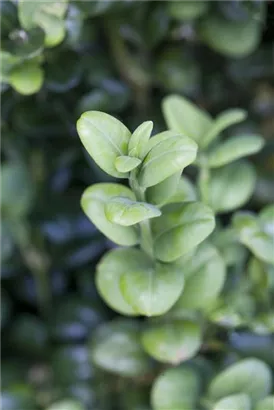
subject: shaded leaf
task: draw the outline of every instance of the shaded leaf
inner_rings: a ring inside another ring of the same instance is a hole
[[[190,251],[207,237],[211,233],[215,226],[215,220],[211,209],[202,203],[196,202],[192,202],[184,205],[179,205],[176,210],[165,213],[163,215],[153,222],[153,227],[155,238],[154,248],[157,259],[166,262],[171,262]]]

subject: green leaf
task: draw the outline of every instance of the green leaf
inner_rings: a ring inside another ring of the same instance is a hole
[[[146,153],[146,149],[147,143],[151,135],[151,134],[153,127],[153,122],[151,121],[146,121],[136,128],[136,129],[131,136],[128,146],[128,155],[134,157],[136,157],[140,159],[143,159]]]
[[[264,144],[263,138],[258,136],[255,135],[251,136],[242,136],[231,138],[224,142],[218,145],[217,147],[210,151],[208,158],[208,165],[212,168],[219,167],[227,164],[240,158],[256,153],[261,150]]]
[[[126,265],[120,283],[121,291],[126,301],[132,306],[134,310],[145,316],[157,316],[166,313],[174,304],[178,299],[183,289],[184,283],[184,276],[181,269],[179,269],[175,266],[162,264],[153,262],[141,251],[136,251],[132,257],[130,263]]]
[[[150,368],[150,362],[149,357],[145,354],[139,341],[139,329],[138,324],[129,320],[121,319],[116,319],[97,328],[93,339],[91,342],[90,356],[93,363],[106,371],[126,377],[131,377],[144,376]]]
[[[274,206],[270,205],[261,212],[258,219],[254,214],[247,212],[239,212],[233,216],[233,224],[237,231],[241,242],[248,248],[250,249],[252,253],[260,259],[267,263],[274,264],[274,253],[273,251],[274,235],[273,227],[274,223],[274,217],[273,212]]]
[[[105,206],[105,214],[108,220],[113,223],[124,226],[129,226],[134,225],[142,221],[160,216],[162,212],[154,206],[144,202],[139,202],[133,201],[127,198],[119,197],[114,197],[107,202]]]
[[[212,14],[203,19],[202,19],[198,28],[198,32],[200,37],[205,43],[216,51],[226,56],[236,58],[242,58],[252,53],[257,47],[261,39],[261,21],[258,22],[256,18],[251,18],[243,22],[234,22],[213,14]]]
[[[193,357],[198,351],[202,343],[200,326],[189,321],[175,321],[167,323],[153,326],[155,327],[150,327],[142,333],[142,343],[146,352],[154,358],[162,362],[169,363],[174,365],[184,361],[186,361]]]
[[[135,261],[136,257],[140,257],[140,251],[136,249],[116,249],[106,253],[97,266],[96,279],[96,285],[99,292],[102,297],[109,306],[116,311],[125,315],[139,315],[125,300],[120,289],[120,283],[122,275],[127,271],[128,267],[132,265],[131,261]]]
[[[0,81],[3,82],[8,82],[9,73],[16,65],[20,65],[21,61],[20,57],[14,56],[8,52],[3,50],[0,50],[1,66],[0,65],[1,74]]]
[[[84,409],[83,405],[79,402],[75,400],[74,400],[66,399],[68,400],[64,400],[54,403],[49,408],[48,406],[46,410],[84,410]]]
[[[44,73],[37,63],[31,61],[27,61],[11,70],[9,77],[9,82],[12,87],[18,92],[25,95],[30,95],[35,93],[39,91],[42,86],[44,79]]]
[[[193,202],[182,205],[179,205],[177,209],[162,215],[153,222],[153,227],[155,238],[154,247],[156,258],[164,262],[170,262],[174,261],[191,250],[205,239],[213,230],[215,226],[215,220],[211,209],[202,203],[197,202]]]
[[[245,204],[250,198],[254,190],[256,181],[256,175],[253,167],[248,163],[244,161],[239,162],[227,165],[222,168],[212,172],[210,180],[208,192],[209,200],[209,205],[217,212],[229,212]]]
[[[192,202],[197,200],[197,194],[194,186],[187,177],[183,176],[180,179],[176,192],[167,200],[167,204],[179,203],[186,202]]]
[[[45,45],[48,47],[54,47],[61,43],[64,39],[66,34],[65,26],[65,22],[57,16],[39,9],[36,13],[35,20],[38,25],[44,29],[46,35],[45,38]]]
[[[120,156],[115,159],[115,167],[117,171],[122,173],[126,173],[133,170],[134,169],[141,163],[141,160],[140,159],[128,156]]]
[[[147,189],[146,193],[146,197],[150,203],[155,204],[160,206],[164,204],[174,195],[179,184],[181,175],[181,171],[180,171],[176,173],[167,178],[158,184],[155,185]]]
[[[138,231],[133,227],[120,226],[109,221],[106,216],[104,211],[105,205],[114,197],[121,196],[135,201],[135,197],[132,191],[128,188],[122,185],[113,183],[98,183],[100,184],[95,184],[87,188],[84,192],[81,199],[81,207],[89,218],[100,231],[112,241],[124,246],[131,246],[138,243]]]
[[[125,173],[118,172],[115,166],[115,161],[117,157],[127,155],[128,144],[131,133],[119,120],[107,114],[97,111],[90,111],[83,113],[77,123],[77,131],[84,146],[87,151],[100,168],[110,175],[120,178],[127,178]]]
[[[186,277],[186,281],[184,289],[179,299],[176,303],[171,312],[177,312],[186,309],[204,309],[214,301],[222,290],[225,280],[225,273],[226,275],[225,265],[223,260],[215,247],[207,243],[203,243],[198,247],[197,251],[191,260],[187,263],[183,263],[181,267]]]
[[[25,216],[31,207],[34,193],[34,189],[31,177],[25,165],[21,163],[9,162],[11,163],[4,163],[1,167],[1,208],[2,216],[6,216],[12,219],[19,217]]]
[[[50,5],[46,2],[34,2],[26,0],[19,0],[18,5],[18,14],[21,25],[27,30],[36,27],[37,25],[41,27],[45,32],[45,45],[49,47],[55,46],[62,42],[65,37],[65,23],[63,19],[67,8],[67,2],[66,0],[54,2],[54,1],[50,3]]]
[[[200,17],[206,13],[208,9],[208,5],[209,6],[207,1],[196,1],[198,2],[189,1],[183,0],[185,1],[180,1],[176,0],[178,1],[169,1],[167,4],[167,11],[171,17],[177,20],[190,21],[192,21]]]
[[[274,395],[270,396],[268,396],[263,399],[264,400],[259,401],[256,407],[255,406],[255,410],[273,410],[274,406]]]
[[[254,403],[263,398],[270,393],[272,383],[271,370],[265,363],[255,358],[249,358],[237,362],[236,364],[231,365],[214,378],[210,384],[209,389],[209,395],[212,400],[218,400],[225,396],[231,395],[239,393],[242,394],[246,394],[251,398]]]
[[[44,32],[40,27],[35,27],[27,32],[20,30],[16,30],[12,32],[10,36],[10,40],[5,43],[5,46],[13,56],[16,56],[29,59],[37,56],[41,54],[43,50],[44,46],[44,42],[45,36]]]
[[[201,142],[201,145],[203,148],[208,146],[211,142],[221,134],[224,130],[232,125],[236,124],[243,121],[246,118],[247,114],[245,110],[239,109],[230,109],[225,111],[218,115],[211,126],[207,132],[204,136]]]
[[[180,136],[174,136],[163,141],[158,144],[149,151],[142,164],[139,176],[140,185],[146,188],[157,184],[163,181],[167,178],[176,173],[183,170],[186,166],[190,164],[195,160],[197,151],[197,144],[188,137]]]
[[[162,107],[165,120],[170,130],[184,134],[193,139],[200,145],[203,138],[207,131],[211,128],[212,124],[212,120],[209,115],[200,109],[192,103],[184,98],[176,95],[172,95],[164,98]]]
[[[157,377],[153,385],[151,393],[151,400],[153,410],[182,409],[191,409],[196,408],[200,390],[201,379],[194,369],[186,365],[181,365],[180,367],[168,369]]]
[[[238,395],[234,395],[228,396],[223,398],[214,405],[213,410],[251,410],[251,402],[249,396],[245,394],[236,394]]]

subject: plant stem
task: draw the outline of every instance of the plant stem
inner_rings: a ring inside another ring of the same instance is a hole
[[[154,259],[153,240],[150,223],[149,220],[145,220],[140,222],[140,231],[141,237],[140,246],[143,251],[153,260]],[[135,170],[130,173],[130,177],[129,180],[130,186],[133,191],[135,195],[137,200],[142,202],[146,202],[145,191],[145,189],[141,187],[140,186],[138,182],[136,174],[136,170]]]
[[[138,111],[142,114],[145,114],[148,108],[149,94],[151,79],[147,72],[142,67],[132,56],[125,44],[119,32],[119,25],[112,19],[105,19],[105,30],[110,46],[114,62],[122,78],[127,82],[134,92],[134,97]]]

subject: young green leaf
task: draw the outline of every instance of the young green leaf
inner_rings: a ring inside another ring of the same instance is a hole
[[[246,111],[245,111],[241,109],[230,109],[223,112],[217,116],[212,125],[204,136],[201,142],[201,145],[203,148],[208,146],[214,139],[218,137],[220,133],[230,126],[243,121],[246,117],[247,115]]]
[[[163,181],[167,178],[176,173],[183,170],[186,166],[190,164],[196,159],[197,147],[196,143],[187,137],[179,136],[175,136],[161,142],[151,149],[143,161],[138,179],[139,179],[140,185],[146,188],[153,186]]]
[[[36,11],[35,22],[41,27],[42,27],[45,32],[45,47],[54,47],[61,43],[64,40],[66,33],[64,20],[53,14],[46,12],[42,9]]]
[[[114,197],[107,202],[105,206],[105,214],[108,220],[113,223],[124,226],[129,226],[134,225],[144,220],[157,217],[161,215],[161,211],[154,206],[144,202],[139,202],[133,201],[127,198],[121,197]]]
[[[148,356],[145,353],[139,341],[139,328],[138,323],[135,323],[129,320],[117,319],[112,322],[104,324],[97,328],[91,344],[90,352],[90,356],[93,363],[106,371],[126,377],[132,377],[143,376],[150,369],[151,363]]]
[[[132,264],[136,258],[140,256],[138,249],[116,249],[107,253],[101,260],[97,266],[96,277],[96,286],[100,294],[105,301],[111,308],[120,313],[126,315],[139,315],[125,300],[120,289],[120,283],[122,275],[128,270],[128,266],[132,266]]]
[[[118,172],[125,173],[129,172],[138,167],[138,166],[141,162],[141,160],[140,159],[128,156],[120,156],[116,158],[115,163],[115,168],[116,168]]]
[[[138,232],[134,227],[122,226],[110,222],[107,218],[104,210],[106,205],[113,197],[122,196],[131,200],[135,200],[135,197],[132,191],[128,188],[122,185],[113,183],[98,183],[87,188],[84,192],[81,199],[81,205],[84,211],[89,218],[99,230],[112,241],[124,246],[131,246],[138,243]]]
[[[207,1],[200,1],[196,2],[184,0],[185,1],[171,1],[167,3],[166,2],[167,7],[167,11],[170,15],[173,18],[177,20],[187,21],[191,21],[195,20],[203,15],[207,12],[209,6]]]
[[[189,321],[178,321],[180,320],[171,322],[150,327],[144,331],[141,339],[144,348],[147,353],[157,360],[175,365],[188,360],[194,356],[198,351],[201,345],[202,340],[201,337],[201,330],[199,325]]]
[[[208,158],[208,165],[212,168],[219,167],[227,164],[240,158],[256,153],[261,150],[264,144],[263,138],[254,134],[249,136],[242,136],[230,138],[226,141],[218,145],[217,147],[210,151]]]
[[[136,252],[136,259],[132,259],[125,272],[121,277],[120,287],[125,300],[139,313],[146,316],[157,316],[166,313],[174,304],[178,299],[183,289],[184,283],[184,276],[181,269],[175,266],[156,263],[156,265],[149,260],[140,250],[138,255]]]
[[[198,202],[194,202],[179,206],[176,210],[175,210],[162,215],[153,224],[153,228],[155,236],[155,241],[154,246],[156,258],[164,262],[170,262],[174,261],[184,254],[190,251],[205,239],[212,231],[215,225],[215,220],[212,210],[204,204]]]
[[[218,400],[226,396],[239,393],[248,395],[254,403],[263,398],[270,393],[272,382],[271,370],[265,363],[255,358],[247,358],[249,359],[244,359],[230,366],[215,377],[212,381],[209,387],[209,397],[213,400]]]
[[[212,124],[212,120],[208,114],[203,111],[186,99],[180,96],[172,95],[164,98],[162,106],[164,117],[169,129],[176,132],[182,133],[182,134],[194,139],[199,145],[207,131],[211,128]]]
[[[208,191],[209,201],[209,205],[217,212],[229,212],[245,204],[250,198],[254,190],[256,181],[256,176],[254,168],[248,162],[243,161],[227,165],[222,168],[212,172]]]
[[[251,401],[248,395],[244,394],[235,394],[237,395],[233,395],[225,397],[220,400],[214,405],[213,410],[251,410]]]
[[[190,261],[181,265],[186,278],[185,287],[180,297],[172,309],[172,312],[176,313],[186,309],[201,309],[206,308],[217,298],[223,287],[225,280],[225,275],[226,271],[224,262],[222,258],[215,247],[207,243],[202,243],[198,248],[196,253]]]
[[[196,408],[197,399],[199,395],[201,387],[201,381],[199,376],[195,370],[189,366],[185,365],[182,365],[178,367],[168,369],[157,377],[152,387],[151,396],[151,402],[154,410],[181,409],[191,409]]]
[[[103,169],[107,173],[115,177],[122,178],[127,178],[127,173],[117,171],[115,164],[116,158],[122,156],[126,156],[128,145],[131,133],[119,120],[107,114],[97,111],[90,111],[83,113],[77,123],[77,130],[81,140],[85,148],[99,167]]]
[[[184,176],[182,176],[179,181],[179,183],[176,192],[167,200],[166,204],[170,204],[186,202],[192,202],[197,200],[197,194],[194,186],[188,178]]]
[[[28,95],[34,94],[39,91],[42,86],[44,79],[44,72],[36,62],[32,61],[26,61],[12,69],[8,77],[8,80],[10,84],[15,90],[21,94]]]
[[[136,128],[136,129],[131,136],[128,146],[128,155],[134,157],[136,157],[142,160],[145,156],[147,147],[147,143],[151,135],[151,134],[153,127],[153,122],[151,121],[146,121]]]

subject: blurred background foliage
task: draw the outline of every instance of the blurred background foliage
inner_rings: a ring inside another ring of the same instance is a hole
[[[113,319],[115,314],[103,304],[94,287],[94,269],[101,255],[113,245],[104,238],[87,219],[80,208],[79,200],[85,186],[108,179],[84,152],[76,132],[75,124],[80,114],[87,110],[105,111],[119,118],[132,130],[144,120],[154,120],[154,133],[166,129],[160,107],[163,97],[173,92],[186,96],[213,115],[231,107],[246,108],[249,114],[247,121],[229,131],[236,135],[245,131],[256,132],[264,136],[266,143],[261,153],[252,159],[256,166],[258,177],[256,189],[247,209],[257,211],[274,200],[274,75],[273,66],[274,10],[272,2],[252,1],[96,1],[51,1],[3,0],[1,4],[1,95],[2,102],[1,199],[2,226],[1,230],[2,286],[1,313],[2,345],[2,410],[25,410],[44,409],[56,400],[67,398],[77,399],[88,409],[148,409],[148,391],[154,377],[160,370],[153,362],[144,376],[127,379],[106,373],[90,364],[88,342],[98,324]],[[220,329],[220,336],[224,343],[209,350],[208,357],[230,363],[234,357],[257,356],[273,366],[273,335],[251,333],[249,328],[238,332],[237,321],[228,329]],[[134,351],[136,358],[131,364],[134,374],[140,360],[137,346]],[[62,410],[78,410],[77,404],[64,403]],[[224,237],[224,248],[230,243]]]

